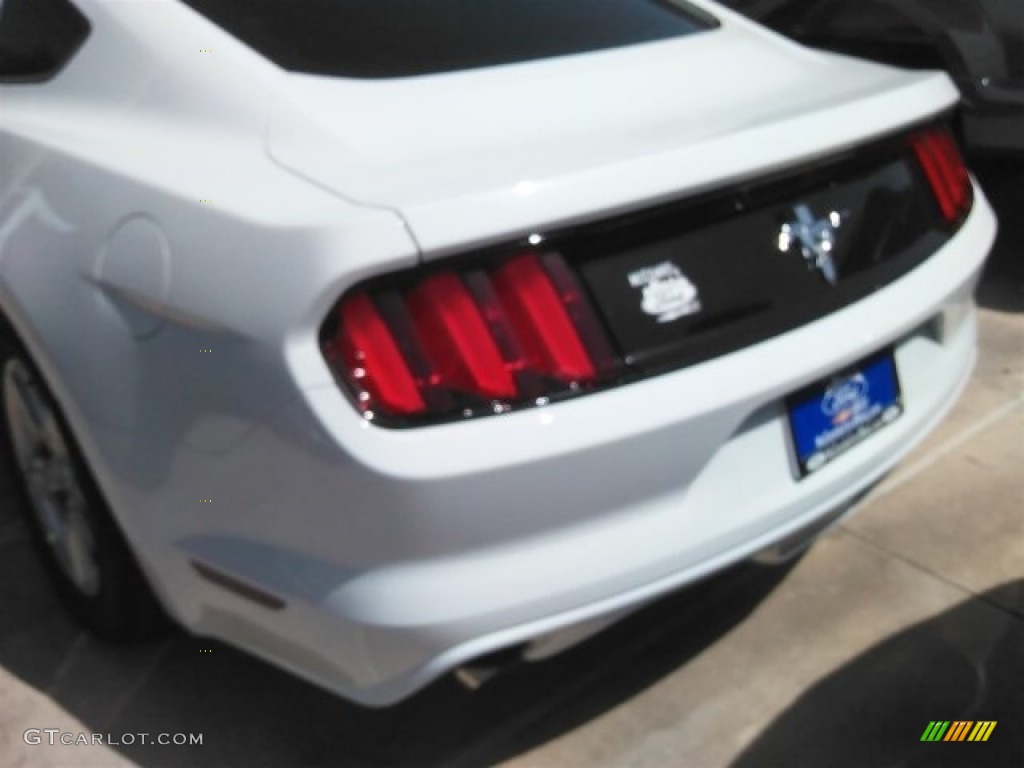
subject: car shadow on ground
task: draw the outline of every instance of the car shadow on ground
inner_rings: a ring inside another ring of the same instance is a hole
[[[741,622],[787,576],[792,567],[741,566],[652,605],[594,639],[547,662],[524,664],[501,674],[473,693],[447,678],[393,709],[371,710],[358,707],[220,643],[179,633],[154,646],[119,648],[97,643],[78,629],[56,603],[26,540],[7,543],[0,558],[0,667],[47,697],[82,725],[83,732],[109,734],[203,734],[202,746],[120,745],[114,749],[141,766],[318,766],[490,766],[554,739],[631,698],[684,665]],[[0,515],[0,529],[12,529],[6,508]],[[11,740],[23,738],[20,732],[0,734]],[[23,727],[57,727],[47,721]]]
[[[1021,579],[958,604],[950,610],[885,640],[808,689],[749,746],[730,768],[768,768],[798,766],[917,768],[967,767],[1020,768],[1024,762],[1024,586]],[[987,743],[921,742],[930,721],[996,721]]]

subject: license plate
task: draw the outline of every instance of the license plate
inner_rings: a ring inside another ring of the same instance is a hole
[[[832,377],[797,392],[786,401],[793,453],[800,478],[817,471],[841,454],[898,418],[903,413],[903,402],[895,363],[891,351],[886,351]]]

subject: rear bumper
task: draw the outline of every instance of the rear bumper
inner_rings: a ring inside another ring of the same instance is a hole
[[[747,557],[823,519],[882,476],[940,420],[967,381],[975,354],[973,290],[996,231],[993,214],[980,192],[973,212],[959,234],[925,263],[886,288],[813,324],[691,368],[549,407],[417,430],[391,431],[364,423],[334,386],[307,390],[268,424],[224,456],[178,454],[176,482],[155,503],[168,514],[152,515],[152,537],[163,542],[152,568],[179,619],[196,632],[219,636],[359,702],[379,706],[403,698],[445,672],[476,657],[579,624],[613,618]],[[904,416],[820,471],[798,482],[791,468],[781,401],[787,394],[883,347],[893,347],[905,398]],[[271,609],[200,577],[192,563],[202,563],[276,598],[280,605]],[[211,508],[198,515],[180,511],[196,505],[170,496],[201,485],[228,515]]]

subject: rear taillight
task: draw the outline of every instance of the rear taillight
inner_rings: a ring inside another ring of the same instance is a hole
[[[400,275],[389,281],[357,289],[343,298],[328,320],[322,339],[323,351],[334,373],[345,383],[366,417],[394,423],[420,423],[449,417],[498,412],[520,405],[580,391],[616,376],[621,368],[604,331],[573,271],[558,253],[530,250],[490,265],[427,272],[412,279]]]
[[[970,209],[972,201],[972,188],[968,172],[956,143],[947,128],[931,128],[916,134],[911,141],[914,151],[931,187],[943,217],[951,224],[960,222],[966,215]]]

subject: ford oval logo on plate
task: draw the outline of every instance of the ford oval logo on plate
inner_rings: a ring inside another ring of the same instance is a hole
[[[842,374],[802,390],[786,401],[794,456],[799,478],[814,472],[900,416],[904,408],[895,363],[891,352],[887,351]]]

